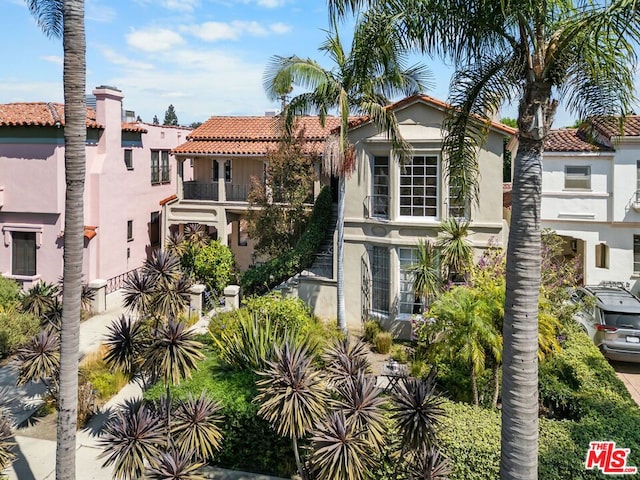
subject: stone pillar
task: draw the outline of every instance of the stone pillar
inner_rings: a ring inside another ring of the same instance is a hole
[[[228,285],[224,290],[225,306],[229,309],[234,310],[240,308],[240,286],[236,285]]]
[[[189,289],[190,295],[190,301],[189,314],[191,315],[195,314],[199,316],[202,314],[203,302],[203,293],[205,289],[205,285],[199,284],[195,284]]]
[[[225,171],[225,159],[218,159],[218,201],[222,202],[226,202],[226,192]]]
[[[91,305],[91,310],[93,314],[98,314],[106,311],[106,296],[107,280],[97,279],[90,282],[88,286],[94,293],[94,298]]]

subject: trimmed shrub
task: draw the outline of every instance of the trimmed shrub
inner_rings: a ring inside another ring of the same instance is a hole
[[[16,352],[18,348],[25,344],[40,331],[40,321],[36,316],[26,313],[22,313],[15,311],[8,311],[0,314],[0,358],[3,358]]]
[[[210,292],[219,295],[229,283],[233,277],[235,261],[233,254],[228,246],[223,245],[218,241],[212,241],[207,246],[195,249],[195,253],[193,259],[193,272],[196,279],[205,284]]]
[[[374,341],[374,345],[377,352],[381,354],[385,354],[389,353],[393,341],[392,338],[392,334],[389,332],[379,332],[375,337]]]
[[[374,320],[368,320],[364,322],[363,329],[364,333],[363,337],[367,342],[372,343],[374,342],[376,335],[382,331],[381,327],[378,321]]]
[[[11,279],[4,277],[0,275],[0,307],[9,307],[17,303],[19,299],[20,287],[18,283]]]
[[[323,240],[330,225],[332,212],[331,193],[329,187],[324,187],[316,199],[309,224],[294,248],[271,260],[259,266],[252,267],[243,274],[240,281],[245,295],[262,294],[273,288],[311,265],[314,261],[315,255]]]
[[[407,363],[409,359],[409,355],[407,347],[403,345],[394,344],[391,348],[390,353],[390,358],[400,363]]]

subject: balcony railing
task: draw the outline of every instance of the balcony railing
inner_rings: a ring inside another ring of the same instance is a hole
[[[389,195],[378,195],[371,195],[366,197],[364,203],[365,214],[365,218],[370,218],[389,219]]]
[[[247,201],[248,195],[250,189],[250,185],[225,184],[226,200],[229,201]]]
[[[187,200],[207,200],[218,201],[219,197],[218,192],[218,183],[201,183],[193,181],[187,181],[183,183],[183,197]]]

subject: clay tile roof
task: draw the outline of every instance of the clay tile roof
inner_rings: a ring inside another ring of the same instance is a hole
[[[445,109],[450,108],[450,105],[442,101],[424,94],[418,94],[416,95],[410,96],[389,105],[386,107],[395,110],[419,101],[427,103],[441,109]],[[515,135],[518,129],[516,129],[495,121],[490,122],[491,127],[509,135]],[[365,117],[359,117],[349,122],[349,127],[352,128],[356,127],[369,121],[369,117],[363,116]]]
[[[146,133],[149,131],[136,123],[130,123],[122,122],[122,131],[128,132],[141,133]]]
[[[84,229],[84,237],[90,240],[96,236],[97,234],[96,229],[98,228],[95,226],[86,226],[85,224]]]
[[[640,136],[640,115],[630,115],[625,118],[623,125],[620,125],[620,117],[611,117],[591,120],[592,125],[600,132],[604,135],[609,138],[622,135],[627,136]]]
[[[187,137],[187,142],[175,148],[172,154],[203,154],[226,155],[264,155],[269,151],[276,148],[281,137],[281,117],[243,117],[213,116],[199,127],[192,131]],[[331,130],[339,124],[339,119],[335,117],[327,117],[324,128],[320,126],[318,117],[300,117],[297,121],[297,131],[303,130],[305,139],[304,150],[311,155],[317,155],[323,152],[324,142]]]
[[[20,103],[0,104],[0,126],[39,126],[43,127],[64,126],[64,105],[59,103],[33,102],[35,103]],[[88,128],[104,128],[96,120],[96,112],[91,108],[87,108],[87,113],[86,124]]]
[[[176,194],[173,194],[169,196],[161,200],[160,199],[159,205],[162,206],[178,198]]]
[[[585,152],[612,151],[609,147],[599,144],[594,141],[589,141],[588,136],[585,131],[577,129],[560,129],[550,131],[545,141],[544,150],[547,152]]]

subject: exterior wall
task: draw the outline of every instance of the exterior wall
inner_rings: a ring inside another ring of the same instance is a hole
[[[152,250],[150,243],[149,226],[151,212],[161,212],[159,201],[175,193],[177,187],[175,166],[171,168],[170,183],[151,185],[151,149],[169,150],[183,142],[190,129],[141,124],[148,134],[126,132],[123,140],[121,113],[121,93],[115,89],[99,88],[93,92],[97,99],[97,121],[104,126],[96,142],[89,140],[86,147],[87,171],[85,186],[85,225],[95,226],[97,235],[92,239],[85,239],[83,270],[85,282],[100,278],[107,279],[139,267]],[[62,273],[65,186],[64,179],[64,152],[63,129],[36,127],[14,129],[0,128],[0,187],[4,187],[3,204],[0,208],[0,226],[5,240],[0,246],[0,274],[11,275],[12,252],[9,231],[16,226],[38,230],[39,234],[36,252],[37,275],[31,280],[57,281]],[[124,162],[124,148],[133,150],[133,170],[127,170]],[[127,220],[133,220],[133,241],[127,242]],[[192,177],[191,168],[186,166],[186,178]]]
[[[596,284],[602,281],[617,281],[628,282],[635,293],[640,292],[640,275],[633,273],[633,234],[640,234],[640,205],[636,205],[637,173],[637,162],[640,158],[640,142],[635,137],[618,139],[614,144],[615,152],[588,153],[567,153],[549,152],[544,155],[543,172],[542,227],[554,229],[558,234],[577,240],[582,259],[585,284]],[[564,190],[564,169],[565,165],[589,165],[591,169],[591,189],[587,191]],[[608,246],[608,268],[596,268],[596,247],[599,243]]]
[[[437,240],[440,229],[440,222],[448,217],[448,189],[441,152],[442,144],[441,123],[444,115],[441,110],[419,102],[396,112],[403,137],[412,144],[416,155],[438,156],[438,213],[436,218],[417,217],[409,218],[400,216],[399,200],[401,167],[398,161],[392,158],[390,143],[369,124],[352,131],[350,138],[356,149],[357,170],[346,182],[345,228],[345,288],[348,301],[346,305],[347,322],[351,325],[358,325],[363,315],[363,270],[369,266],[367,247],[387,247],[389,256],[389,315],[379,319],[399,337],[408,338],[410,334],[409,316],[404,317],[396,315],[399,290],[400,266],[398,252],[399,247],[416,247],[420,239]],[[502,172],[503,134],[493,131],[479,157],[480,179],[478,204],[470,208],[471,228],[470,240],[478,255],[491,243],[503,244],[502,201]],[[389,194],[389,219],[367,218],[367,197],[372,194],[373,156],[388,156],[390,160]]]

